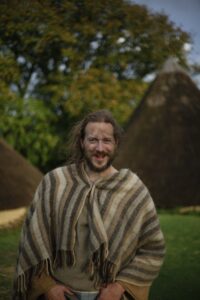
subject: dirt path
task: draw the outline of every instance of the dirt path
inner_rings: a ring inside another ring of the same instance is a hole
[[[26,207],[22,207],[20,208],[0,211],[0,228],[6,228],[11,227],[22,220],[26,213]]]

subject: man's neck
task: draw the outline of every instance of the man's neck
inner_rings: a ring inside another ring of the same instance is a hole
[[[116,169],[112,166],[109,167],[105,170],[101,172],[96,172],[90,169],[86,163],[85,168],[85,170],[90,180],[93,182],[97,181],[98,179],[106,177],[115,173],[118,172],[117,169]]]

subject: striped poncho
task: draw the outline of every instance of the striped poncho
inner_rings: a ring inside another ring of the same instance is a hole
[[[14,299],[25,299],[32,276],[44,270],[49,274],[53,275],[55,268],[62,266],[73,266],[76,262],[75,252],[76,234],[76,225],[84,205],[87,205],[88,213],[89,234],[88,251],[90,260],[86,269],[98,283],[107,283],[112,282],[116,279],[138,285],[149,285],[157,275],[163,261],[164,253],[164,241],[153,202],[147,189],[136,174],[127,169],[123,169],[116,173],[92,183],[87,176],[82,163],[79,167],[73,164],[58,168],[45,175],[36,192],[22,230],[14,284]]]

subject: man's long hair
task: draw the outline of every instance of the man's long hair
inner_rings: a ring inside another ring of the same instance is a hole
[[[115,120],[112,115],[110,111],[103,109],[104,110],[99,110],[95,112],[89,113],[86,117],[73,127],[70,133],[68,141],[68,146],[67,148],[69,153],[67,161],[70,163],[79,163],[83,160],[84,154],[84,152],[81,145],[81,140],[83,140],[85,136],[85,129],[88,123],[93,122],[101,122],[110,123],[113,127],[113,131],[115,142],[119,145],[121,140],[122,134],[122,129]]]

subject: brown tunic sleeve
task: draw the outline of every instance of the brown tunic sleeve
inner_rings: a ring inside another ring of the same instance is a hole
[[[120,281],[118,281],[123,287],[130,296],[135,300],[148,300],[149,290],[150,290],[150,286],[139,286],[131,284],[126,282]]]
[[[35,300],[40,296],[46,293],[49,289],[57,284],[55,280],[44,272],[39,276],[34,276],[31,283],[31,288],[28,294],[28,300]]]

